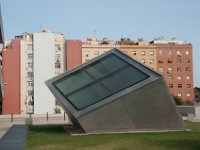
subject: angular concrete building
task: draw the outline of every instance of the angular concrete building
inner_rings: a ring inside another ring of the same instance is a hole
[[[117,49],[114,49],[106,53],[73,69],[62,74],[47,81],[46,84],[67,113],[75,126],[80,127],[84,132],[89,133],[116,132],[143,131],[174,130],[179,130],[184,128],[184,123],[180,115],[177,111],[173,99],[165,82],[162,76],[156,72],[143,65]]]

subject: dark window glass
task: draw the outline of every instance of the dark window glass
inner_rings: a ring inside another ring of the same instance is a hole
[[[109,74],[121,68],[127,64],[128,63],[126,63],[120,59],[113,55],[106,57],[106,59],[104,59],[93,65],[87,67],[86,71],[90,74],[95,78],[97,79]]]
[[[54,84],[61,93],[73,104],[76,109],[80,110],[89,106],[97,102],[102,100],[118,91],[120,91],[133,85],[149,77],[149,76],[145,74],[125,61],[112,54],[86,67],[81,70],[55,82]]]
[[[104,88],[99,84],[95,84],[87,88],[85,88],[69,96],[68,97],[68,98],[73,105],[78,109],[79,109],[79,110],[84,108],[88,106],[101,100],[110,95],[110,93]]]
[[[101,81],[102,84],[111,91],[114,92],[118,92],[116,91],[123,90],[125,88],[126,88],[143,80],[147,78],[148,76],[137,69],[134,67],[130,66],[126,68],[106,78]]]
[[[78,89],[94,81],[86,72],[82,71],[80,72],[78,72],[74,74],[70,75],[71,76],[67,78],[58,83],[55,84],[58,89],[65,95],[69,94],[70,92],[74,92],[73,91]]]

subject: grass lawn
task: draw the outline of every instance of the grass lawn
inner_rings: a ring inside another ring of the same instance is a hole
[[[26,150],[200,150],[200,123],[187,122],[187,127],[193,131],[170,132],[160,133],[141,133],[119,134],[109,134],[95,135],[75,136],[71,136],[63,130],[63,125],[56,125],[34,126],[29,126],[29,130],[26,143]]]

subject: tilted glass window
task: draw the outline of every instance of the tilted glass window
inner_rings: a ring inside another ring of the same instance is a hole
[[[149,76],[128,63],[117,56],[113,54],[111,54],[88,66],[87,66],[76,72],[53,83],[54,85],[77,110],[83,109],[97,102],[102,100],[111,95],[115,93],[123,90],[148,78]]]

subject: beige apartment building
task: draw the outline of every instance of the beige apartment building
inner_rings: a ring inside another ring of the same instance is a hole
[[[128,39],[122,39],[122,41],[128,40],[130,42],[122,43],[117,42],[115,43],[113,42],[108,40],[98,41],[94,38],[88,38],[87,41],[83,41],[82,44],[82,63],[86,62],[114,48],[116,48],[120,50],[128,55],[133,58],[152,69],[157,69],[156,66],[157,66],[156,63],[157,62],[156,57],[156,47],[148,42],[142,41],[138,41],[137,43],[131,44],[131,41]]]

